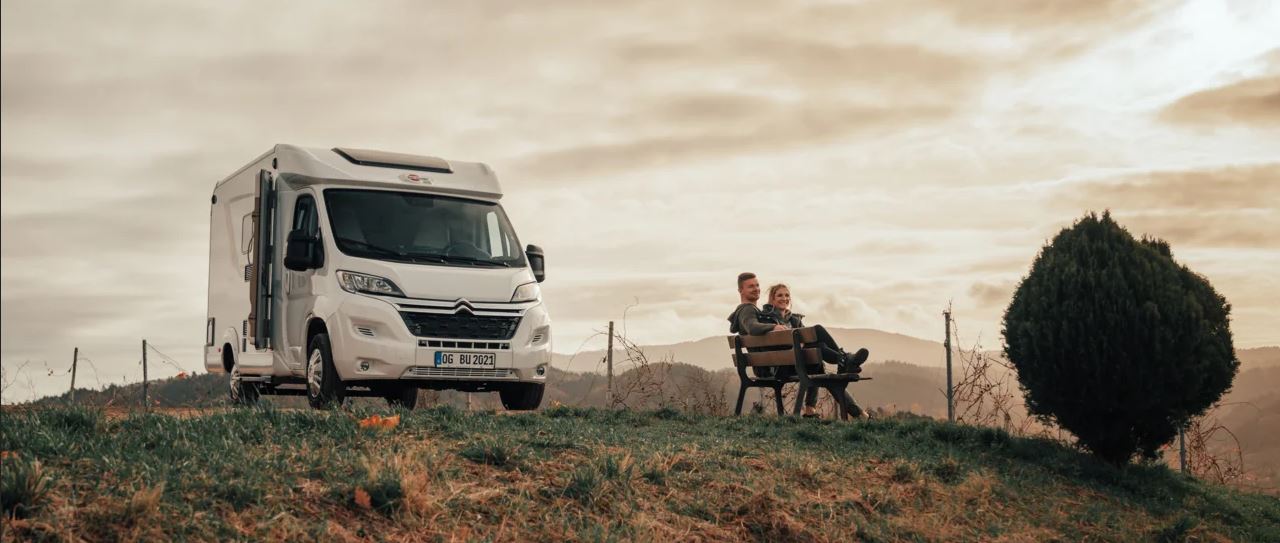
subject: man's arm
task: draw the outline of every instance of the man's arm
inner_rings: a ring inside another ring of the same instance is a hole
[[[762,335],[774,330],[784,328],[779,325],[768,323],[764,323],[759,320],[759,312],[753,307],[747,307],[739,311],[737,315],[739,329],[744,331],[749,335]]]

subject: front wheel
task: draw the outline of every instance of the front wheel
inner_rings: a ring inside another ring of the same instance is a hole
[[[318,334],[310,341],[306,371],[308,402],[312,408],[321,409],[327,409],[341,405],[345,398],[345,389],[334,367],[330,341],[327,334]]]
[[[534,410],[540,405],[545,387],[543,383],[514,383],[502,388],[499,392],[502,403],[507,410],[518,411]]]
[[[260,390],[257,383],[245,382],[241,380],[238,365],[233,367],[230,375],[229,398],[232,404],[238,406],[252,406],[257,404],[260,398]]]
[[[418,398],[419,389],[413,386],[395,385],[388,389],[384,396],[390,407],[397,408],[402,408],[408,410],[413,410],[416,406]]]

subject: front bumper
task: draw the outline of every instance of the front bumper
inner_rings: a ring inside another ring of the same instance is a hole
[[[348,294],[333,315],[326,319],[332,345],[336,372],[345,381],[384,380],[464,382],[543,382],[551,359],[551,341],[550,318],[543,303],[518,304],[519,323],[510,339],[475,339],[414,336],[400,312],[431,311],[438,313],[441,309],[406,300]],[[460,368],[440,367],[435,362],[436,352],[471,353],[494,353],[495,361],[493,368]],[[478,309],[476,315],[485,313]]]

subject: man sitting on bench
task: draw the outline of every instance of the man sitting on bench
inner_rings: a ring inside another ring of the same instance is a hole
[[[763,335],[772,331],[790,329],[787,324],[777,322],[772,313],[764,314],[755,304],[759,300],[761,292],[759,281],[754,273],[745,272],[738,275],[738,291],[740,295],[740,304],[729,317],[730,333],[742,335]],[[823,361],[836,365],[839,373],[858,374],[861,370],[861,365],[868,359],[869,351],[864,348],[850,354],[840,348],[828,331],[820,325],[814,325],[818,345],[821,351]],[[757,377],[771,378],[776,377],[787,377],[794,374],[794,367],[783,366],[775,368],[754,368]],[[805,403],[805,416],[816,416],[817,390],[813,389],[806,394]],[[822,368],[810,369],[810,374],[823,373]],[[777,372],[767,375],[762,373],[772,371]]]

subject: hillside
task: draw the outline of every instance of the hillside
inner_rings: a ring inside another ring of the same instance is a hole
[[[95,410],[6,410],[0,430],[6,510],[27,503],[5,526],[3,539],[71,538],[89,540],[517,540],[888,541],[1195,540],[1280,541],[1280,499],[1199,483],[1158,466],[1111,467],[1054,442],[1012,437],[998,430],[959,426],[911,417],[845,423],[772,417],[725,418],[682,414],[675,411],[637,412],[556,408],[533,414],[506,416],[438,408],[399,413],[398,424],[388,429],[362,429],[359,422],[374,411],[338,412],[240,410],[179,418],[157,414],[107,418]]]
[[[1267,356],[1280,353],[1278,348],[1240,350],[1239,357],[1245,361],[1233,387],[1223,398],[1221,407],[1209,415],[1231,433],[1220,432],[1210,444],[1215,455],[1234,458],[1237,439],[1242,453],[1245,485],[1275,491],[1280,488],[1280,444],[1275,429],[1280,413],[1280,361]],[[619,357],[616,383],[620,402],[634,409],[672,408],[710,414],[729,414],[737,393],[737,376],[729,367],[710,371],[687,364],[652,364],[642,372]],[[946,415],[944,369],[897,362],[868,363],[863,372],[874,380],[853,385],[850,390],[862,407],[890,412],[909,412],[943,419]],[[152,404],[159,407],[225,407],[226,375],[199,374],[185,379],[167,379],[151,383]],[[552,367],[543,407],[557,405],[600,407],[606,406],[606,379],[601,374],[568,372]],[[78,405],[131,408],[141,405],[141,386],[135,384],[96,390],[77,390]],[[471,394],[423,391],[420,401],[421,406],[449,405],[461,408],[469,405],[476,410],[502,409],[496,394]],[[279,408],[301,408],[307,405],[300,397],[269,397],[265,402]],[[362,398],[350,400],[353,406],[382,407],[382,400]],[[66,405],[67,394],[38,401],[39,406]],[[746,409],[762,401],[759,391],[750,392],[747,398]],[[1014,417],[1023,417],[1020,397],[1015,397]],[[1017,394],[1015,381],[1009,376],[1012,394]],[[724,339],[710,338],[695,343],[718,342]],[[646,352],[659,351],[662,347],[645,347]]]

